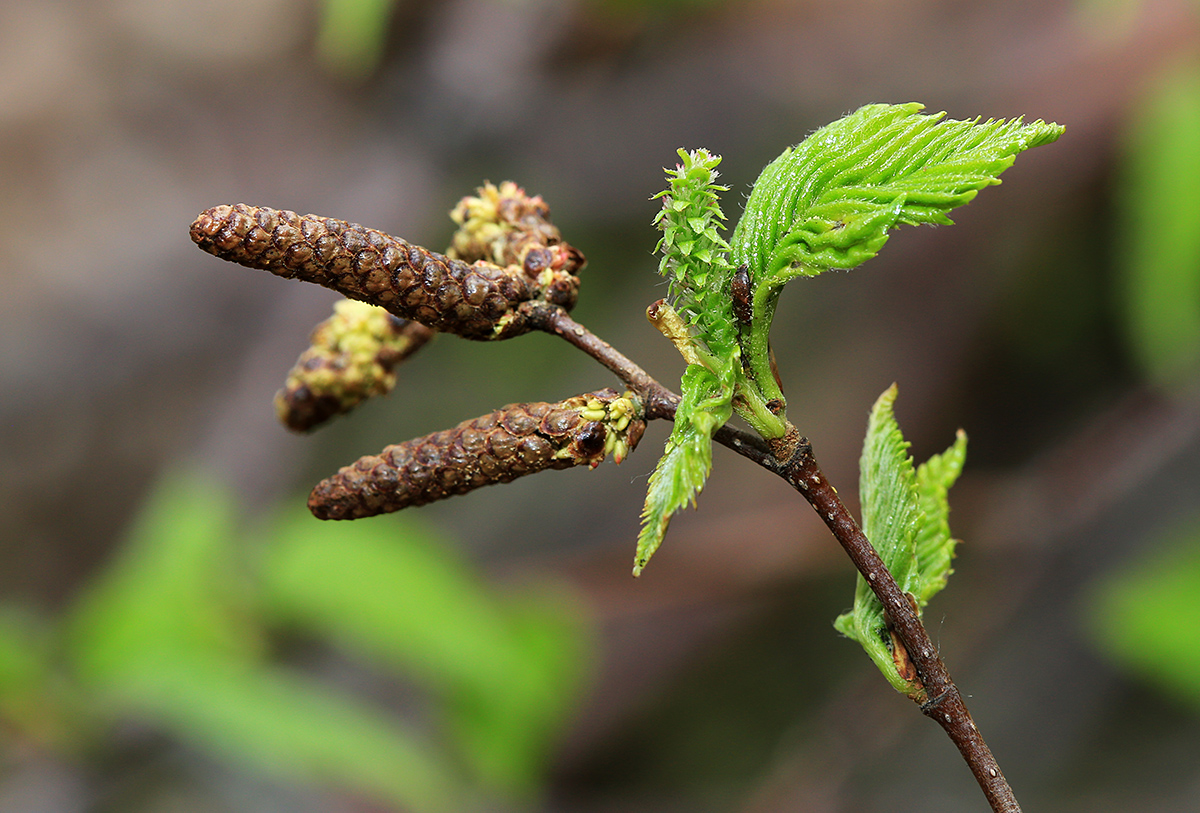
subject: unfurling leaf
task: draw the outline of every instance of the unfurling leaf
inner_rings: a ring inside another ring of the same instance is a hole
[[[741,376],[740,355],[731,289],[734,270],[727,261],[729,246],[719,234],[725,217],[719,205],[719,194],[728,188],[716,183],[719,157],[702,150],[689,151],[678,150],[681,163],[667,172],[668,188],[655,197],[662,199],[662,208],[654,221],[663,234],[656,249],[661,253],[660,272],[670,280],[670,303],[658,301],[647,312],[648,318],[676,347],[689,364],[681,380],[681,400],[676,413],[674,427],[663,454],[649,480],[633,572],[637,577],[661,544],[673,514],[696,499],[712,467],[712,435],[730,419]]]
[[[900,225],[950,224],[949,211],[972,200],[981,188],[1000,182],[998,176],[1012,164],[1017,153],[1058,139],[1064,128],[1039,121],[960,121],[944,119],[944,113],[923,116],[917,103],[897,105],[871,104],[814,132],[799,144],[787,149],[760,174],[732,236],[730,262],[735,267],[746,266],[751,283],[752,325],[742,336],[741,347],[750,378],[764,395],[783,400],[773,383],[767,341],[778,295],[784,284],[793,278],[814,276],[828,270],[853,268],[874,256],[888,240],[890,230]]]
[[[861,460],[860,497],[862,508],[862,529],[900,588],[913,597],[919,611],[947,582],[957,541],[950,537],[947,492],[960,474],[965,461],[966,435],[960,430],[953,446],[915,469],[893,411],[897,388],[894,384],[878,398],[870,417]],[[901,645],[892,638],[884,608],[861,573],[857,579],[853,609],[835,620],[836,629],[860,643],[894,688],[911,696],[917,688],[910,676],[901,675],[897,665],[906,661],[894,648]]]
[[[670,279],[670,303],[691,327],[698,351],[707,357],[705,364],[721,375],[721,368],[730,366],[738,351],[729,288],[733,270],[728,261],[729,244],[718,234],[724,227],[725,216],[719,205],[719,194],[728,188],[716,183],[721,157],[701,149],[690,152],[679,149],[680,162],[674,170],[667,170],[668,188],[654,197],[662,199],[662,208],[653,222],[664,233],[656,248],[661,255],[659,272]]]
[[[933,456],[916,469],[916,485],[920,515],[914,540],[917,579],[910,590],[921,608],[946,585],[949,575],[953,572],[951,565],[957,540],[952,539],[948,521],[949,513],[948,492],[961,473],[965,463],[967,439],[965,432],[960,429],[957,433],[955,442],[945,452]]]

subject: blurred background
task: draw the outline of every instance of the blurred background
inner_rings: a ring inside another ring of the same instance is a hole
[[[397,391],[308,437],[276,424],[271,398],[336,294],[221,262],[196,250],[186,232],[198,211],[240,201],[346,218],[440,249],[454,229],[445,212],[484,180],[514,180],[548,201],[565,238],[589,256],[576,317],[670,385],[683,363],[643,317],[665,290],[655,272],[654,196],[679,146],[721,153],[731,218],[760,169],[789,143],[866,102],[920,101],[955,118],[1044,118],[1068,127],[1059,143],[1027,153],[946,228],[902,229],[866,267],[789,286],[772,335],[793,418],[852,504],[867,409],[885,387],[899,381],[898,416],[919,460],[946,447],[960,425],[971,437],[966,471],[952,495],[957,574],[926,611],[927,623],[1025,809],[1043,811],[1200,810],[1200,195],[1200,6],[1186,0],[854,0],[325,0],[5,0],[0,10],[0,730],[0,809],[7,811],[562,811],[566,813],[837,811],[986,810],[984,799],[952,746],[830,623],[852,603],[854,572],[824,528],[785,484],[721,448],[697,510],[682,513],[642,579],[628,577],[645,482],[670,427],[656,424],[624,465],[546,474],[390,517],[345,524],[317,523],[303,505],[313,483],[360,456],[520,400],[555,400],[615,383],[601,367],[544,334],[489,346],[442,336],[401,368]]]

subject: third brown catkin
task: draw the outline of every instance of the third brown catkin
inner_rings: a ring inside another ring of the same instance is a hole
[[[334,314],[319,324],[310,336],[310,346],[301,355],[287,377],[284,388],[275,395],[276,414],[288,428],[298,432],[310,431],[335,416],[349,412],[367,398],[387,394],[396,384],[395,367],[430,340],[435,332],[418,323],[398,318],[377,307],[356,300],[342,299],[334,305]]]
[[[526,403],[510,405],[447,430],[388,447],[378,455],[366,456],[318,484],[309,497],[309,509],[320,519],[355,519],[387,513],[466,493],[486,485],[509,482],[527,474],[582,465],[597,466],[611,450],[618,463],[636,445],[646,426],[631,396],[607,389],[554,403]]]
[[[537,298],[568,309],[576,302],[579,281],[573,272],[583,265],[582,255],[563,246],[536,249],[525,256],[524,265],[503,267],[483,261],[469,264],[409,243],[385,233],[345,221],[244,204],[216,206],[202,213],[191,226],[191,237],[199,247],[223,259],[288,278],[296,278],[322,285],[357,300],[377,305],[399,317],[416,321],[433,329],[473,339],[499,339],[519,335],[532,329],[519,305]]]

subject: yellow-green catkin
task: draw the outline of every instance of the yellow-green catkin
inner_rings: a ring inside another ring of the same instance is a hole
[[[288,375],[284,388],[276,394],[275,405],[278,417],[289,429],[301,432],[312,430],[334,416],[348,412],[367,398],[387,394],[396,383],[395,367],[429,340],[435,332],[421,324],[396,318],[379,307],[348,299],[336,303],[333,315],[318,325],[310,336],[310,348],[304,351]]]

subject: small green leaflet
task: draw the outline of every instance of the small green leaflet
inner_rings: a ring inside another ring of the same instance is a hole
[[[683,396],[677,410],[673,430],[667,442],[665,451],[650,478],[645,506],[642,513],[643,525],[638,537],[633,574],[638,576],[661,543],[673,513],[691,503],[704,485],[712,466],[712,436],[732,415],[732,388],[727,387],[708,370],[698,365],[689,365],[682,379]]]
[[[894,384],[880,396],[872,409],[860,464],[860,498],[862,505],[862,528],[900,588],[915,598],[920,609],[946,585],[957,540],[950,537],[948,491],[957,479],[966,459],[966,435],[960,430],[952,447],[916,468],[892,410],[898,389]],[[883,607],[861,574],[857,578],[853,609],[835,620],[836,629],[860,643],[893,687],[905,694],[911,694],[914,687],[897,669]]]

